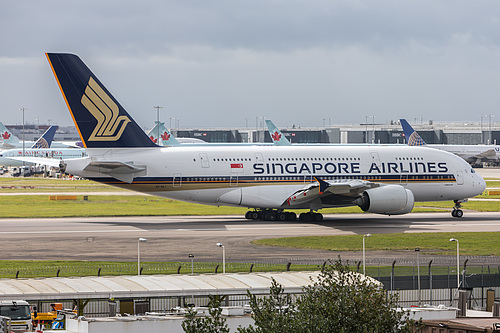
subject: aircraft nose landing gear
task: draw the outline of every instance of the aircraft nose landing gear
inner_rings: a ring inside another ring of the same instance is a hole
[[[454,200],[455,205],[451,213],[452,216],[455,217],[460,218],[463,216],[463,212],[460,208],[462,207],[461,202],[462,204],[463,200]]]

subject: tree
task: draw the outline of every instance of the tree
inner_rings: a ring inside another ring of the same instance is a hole
[[[211,296],[208,306],[209,310],[209,316],[205,316],[197,317],[197,312],[193,307],[189,307],[185,316],[186,318],[181,325],[185,333],[229,333],[229,329],[226,323],[226,319],[220,316],[222,311],[220,305],[220,301],[218,296]]]
[[[238,332],[243,333],[300,332],[308,333],[331,332],[353,333],[368,332],[379,332],[383,333],[392,332],[413,332],[414,322],[408,319],[408,313],[397,309],[397,296],[386,296],[384,290],[377,284],[357,273],[350,271],[348,266],[338,261],[325,265],[317,280],[303,289],[304,293],[298,297],[294,305],[289,303],[288,311],[284,311],[282,305],[287,298],[282,287],[273,280],[269,297],[258,300],[249,292],[256,327],[239,328]]]

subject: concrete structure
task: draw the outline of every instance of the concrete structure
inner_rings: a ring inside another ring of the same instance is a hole
[[[367,123],[353,124],[336,124],[320,127],[302,128],[298,126],[287,127],[282,124],[276,123],[285,136],[293,143],[340,143],[344,144],[357,143],[403,144],[405,141],[403,133],[398,121],[390,121],[386,123],[371,123],[369,118]],[[419,119],[409,120],[411,124],[428,144],[494,144],[500,141],[500,124],[486,121],[481,122],[455,123],[438,123],[431,121],[425,123]],[[271,139],[267,129],[263,124],[255,127],[237,128],[219,128],[181,129],[176,127],[170,129],[175,137],[184,137],[197,138],[209,142],[261,142],[272,143]],[[80,141],[78,134],[74,126],[62,126],[56,133],[54,141]],[[33,140],[39,137],[49,125],[43,125],[25,124],[26,140]],[[6,125],[16,135],[21,138],[22,125]]]

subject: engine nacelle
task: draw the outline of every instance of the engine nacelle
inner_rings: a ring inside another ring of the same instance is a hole
[[[414,206],[414,195],[410,190],[398,185],[388,185],[366,190],[362,195],[358,204],[363,211],[380,214],[395,215],[405,214],[411,212]]]

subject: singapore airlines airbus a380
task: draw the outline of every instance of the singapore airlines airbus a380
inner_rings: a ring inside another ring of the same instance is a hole
[[[47,56],[89,157],[56,161],[63,171],[103,183],[168,198],[212,205],[244,206],[250,208],[246,215],[247,219],[284,220],[296,219],[295,213],[284,211],[292,209],[308,209],[309,213],[300,214],[303,221],[322,221],[323,215],[315,212],[323,208],[359,205],[366,212],[392,215],[410,213],[416,201],[455,200],[453,216],[461,217],[460,203],[485,191],[485,182],[464,160],[450,153],[429,148],[400,146],[323,146],[319,145],[311,146],[193,146],[183,145],[168,147],[157,147],[77,55],[48,53]]]

